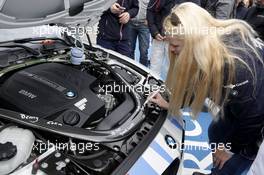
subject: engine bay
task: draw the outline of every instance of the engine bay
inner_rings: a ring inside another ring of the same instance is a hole
[[[18,111],[29,115],[38,116],[42,118],[50,118],[56,113],[59,117],[61,112],[64,117],[63,123],[68,124],[73,126],[78,124],[80,121],[80,116],[87,116],[87,120],[97,117],[101,117],[99,112],[104,112],[103,110],[104,105],[103,101],[96,96],[89,88],[91,84],[95,82],[96,78],[71,67],[60,64],[52,63],[47,63],[27,68],[16,73],[5,81],[0,90],[0,99],[4,102],[3,104],[7,105],[10,110]],[[77,121],[70,123],[67,119],[67,114],[75,116],[76,120]],[[86,105],[91,107],[87,108]]]
[[[161,87],[162,82],[147,74],[143,75],[129,65],[125,65],[117,57],[98,50],[94,52],[86,52],[86,60],[80,65],[72,65],[69,61],[69,55],[67,51],[57,53],[43,59],[31,59],[19,60],[15,65],[8,61],[8,67],[0,68],[0,134],[6,134],[21,137],[26,136],[25,142],[19,142],[15,144],[12,138],[3,140],[0,145],[8,151],[10,157],[3,157],[0,151],[0,161],[5,161],[10,165],[11,160],[16,162],[8,169],[19,172],[28,167],[32,172],[35,166],[46,174],[73,175],[77,174],[84,175],[99,175],[120,174],[128,158],[137,151],[142,152],[150,135],[154,135],[165,120],[166,111],[161,110],[158,106],[151,104],[144,104],[150,92],[156,90],[150,88],[154,86]],[[0,163],[0,174],[7,174],[3,168]],[[21,152],[29,152],[27,155],[20,156]],[[20,145],[28,145],[25,151]],[[130,162],[137,161],[135,156]]]

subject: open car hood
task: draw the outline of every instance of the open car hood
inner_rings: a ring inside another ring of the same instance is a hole
[[[91,26],[95,24],[99,19],[102,13],[112,5],[116,0],[44,0],[0,0],[0,29],[16,28],[34,26],[38,26],[46,24],[58,24],[74,25],[83,24]]]

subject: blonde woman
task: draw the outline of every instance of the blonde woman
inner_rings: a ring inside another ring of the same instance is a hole
[[[189,107],[192,109],[193,117],[197,116],[203,107],[206,99],[210,99],[209,110],[213,114],[214,119],[210,126],[208,131],[210,144],[215,146],[213,153],[214,168],[211,173],[219,175],[233,175],[240,174],[251,165],[258,149],[258,143],[261,138],[261,131],[264,121],[264,67],[263,63],[264,55],[264,47],[262,42],[256,38],[256,33],[246,22],[234,19],[230,20],[219,20],[212,17],[207,11],[192,3],[183,3],[173,9],[170,15],[165,19],[164,26],[169,44],[170,66],[166,83],[171,93],[169,102],[165,101],[159,93],[151,101],[168,110],[173,115],[181,115],[180,109],[184,107]]]

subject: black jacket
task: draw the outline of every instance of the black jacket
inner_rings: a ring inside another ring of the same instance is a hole
[[[201,0],[176,0],[176,4],[178,4],[186,2],[192,2],[200,6],[201,6]]]
[[[235,0],[201,0],[201,6],[207,10],[212,16],[218,19],[225,19],[234,18],[235,16]]]
[[[150,0],[149,3],[147,13],[147,19],[150,32],[154,39],[157,34],[161,34],[164,35],[163,26],[163,22],[166,16],[168,16],[170,13],[175,4],[175,0]]]
[[[246,6],[244,2],[240,2],[237,7],[236,9],[235,18],[240,19],[244,19],[246,16],[248,12],[248,8]]]
[[[123,25],[124,24],[119,23],[119,15],[115,14],[114,14],[108,9],[109,10],[105,11],[101,17],[101,18],[98,25],[98,32],[99,32],[97,37],[103,38],[104,39],[116,41],[123,40],[128,40],[129,38],[129,28],[128,23]],[[138,0],[117,0],[116,2],[120,4],[121,6],[126,8],[125,12],[127,12],[130,14],[130,18],[132,18],[136,16],[138,12],[139,9]]]
[[[264,66],[260,61],[250,57],[254,55],[250,48],[244,45],[241,45],[241,42],[235,42],[236,46],[245,49],[241,50],[235,50],[232,52],[239,56],[242,60],[246,62],[251,69],[255,72],[255,78],[254,80],[251,73],[243,63],[237,62],[236,66],[236,70],[235,81],[232,86],[227,86],[224,88],[230,88],[231,90],[227,101],[224,108],[224,116],[230,120],[234,122],[233,128],[229,131],[232,136],[232,144],[236,145],[245,149],[247,153],[242,153],[248,156],[253,155],[257,153],[257,147],[255,150],[254,146],[261,138],[261,130],[264,125]],[[259,45],[259,53],[262,58],[262,61],[264,61],[264,45]],[[229,41],[235,38],[229,37]]]
[[[252,7],[248,10],[247,16],[246,14],[245,20],[255,29],[253,30],[256,30],[262,40],[264,41],[264,8],[260,8],[256,6]]]
[[[179,4],[185,2],[192,2],[197,4],[200,5],[200,0],[150,0],[149,3],[147,13],[147,19],[150,32],[153,38],[158,34],[164,35],[163,24],[164,20],[170,13],[172,8],[177,4]]]

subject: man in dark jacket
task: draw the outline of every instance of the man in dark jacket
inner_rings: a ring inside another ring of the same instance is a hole
[[[149,28],[151,35],[153,38],[152,47],[152,51],[150,59],[150,69],[155,72],[158,76],[160,76],[164,79],[165,79],[167,70],[168,70],[169,65],[168,56],[168,47],[167,42],[164,41],[165,37],[163,27],[163,22],[166,16],[168,16],[172,8],[177,4],[179,4],[185,2],[192,2],[197,4],[200,5],[200,0],[150,0],[149,3],[147,11],[147,19]]]
[[[237,0],[236,3],[236,9],[235,18],[240,19],[244,19],[246,17],[248,10],[248,8],[243,0]]]
[[[158,40],[162,40],[164,35],[163,26],[163,22],[166,16],[168,15],[175,4],[175,0],[150,0],[148,7],[147,14],[147,18],[150,31],[153,38]]]
[[[104,12],[99,22],[98,29],[99,32],[97,36],[97,44],[105,48],[113,50],[118,52],[123,55],[130,56],[131,50],[130,52],[129,39],[129,28],[128,24],[129,20],[137,15],[139,7],[138,6],[138,0],[117,0],[117,2],[112,5],[111,8]]]
[[[168,54],[168,46],[166,42],[164,41],[165,37],[163,27],[163,22],[165,18],[170,12],[176,3],[175,0],[150,0],[149,3],[147,11],[147,17],[148,25],[151,35],[153,38],[152,46],[152,50],[150,58],[150,69],[154,72],[159,76],[165,79],[165,76],[162,75],[162,65],[164,65],[164,69],[165,68],[169,67]]]
[[[256,5],[256,6],[251,7],[248,12],[245,18],[245,19],[257,32],[258,33],[260,38],[264,41],[264,0],[257,0]]]
[[[166,16],[168,16],[168,15],[173,7],[177,4],[178,4],[186,2],[192,2],[198,4],[196,5],[200,5],[200,0],[150,0],[149,2],[147,14],[147,18],[149,27],[151,34],[154,39],[161,39],[163,38],[158,35],[159,34],[162,36],[164,36],[163,26],[163,22]]]

